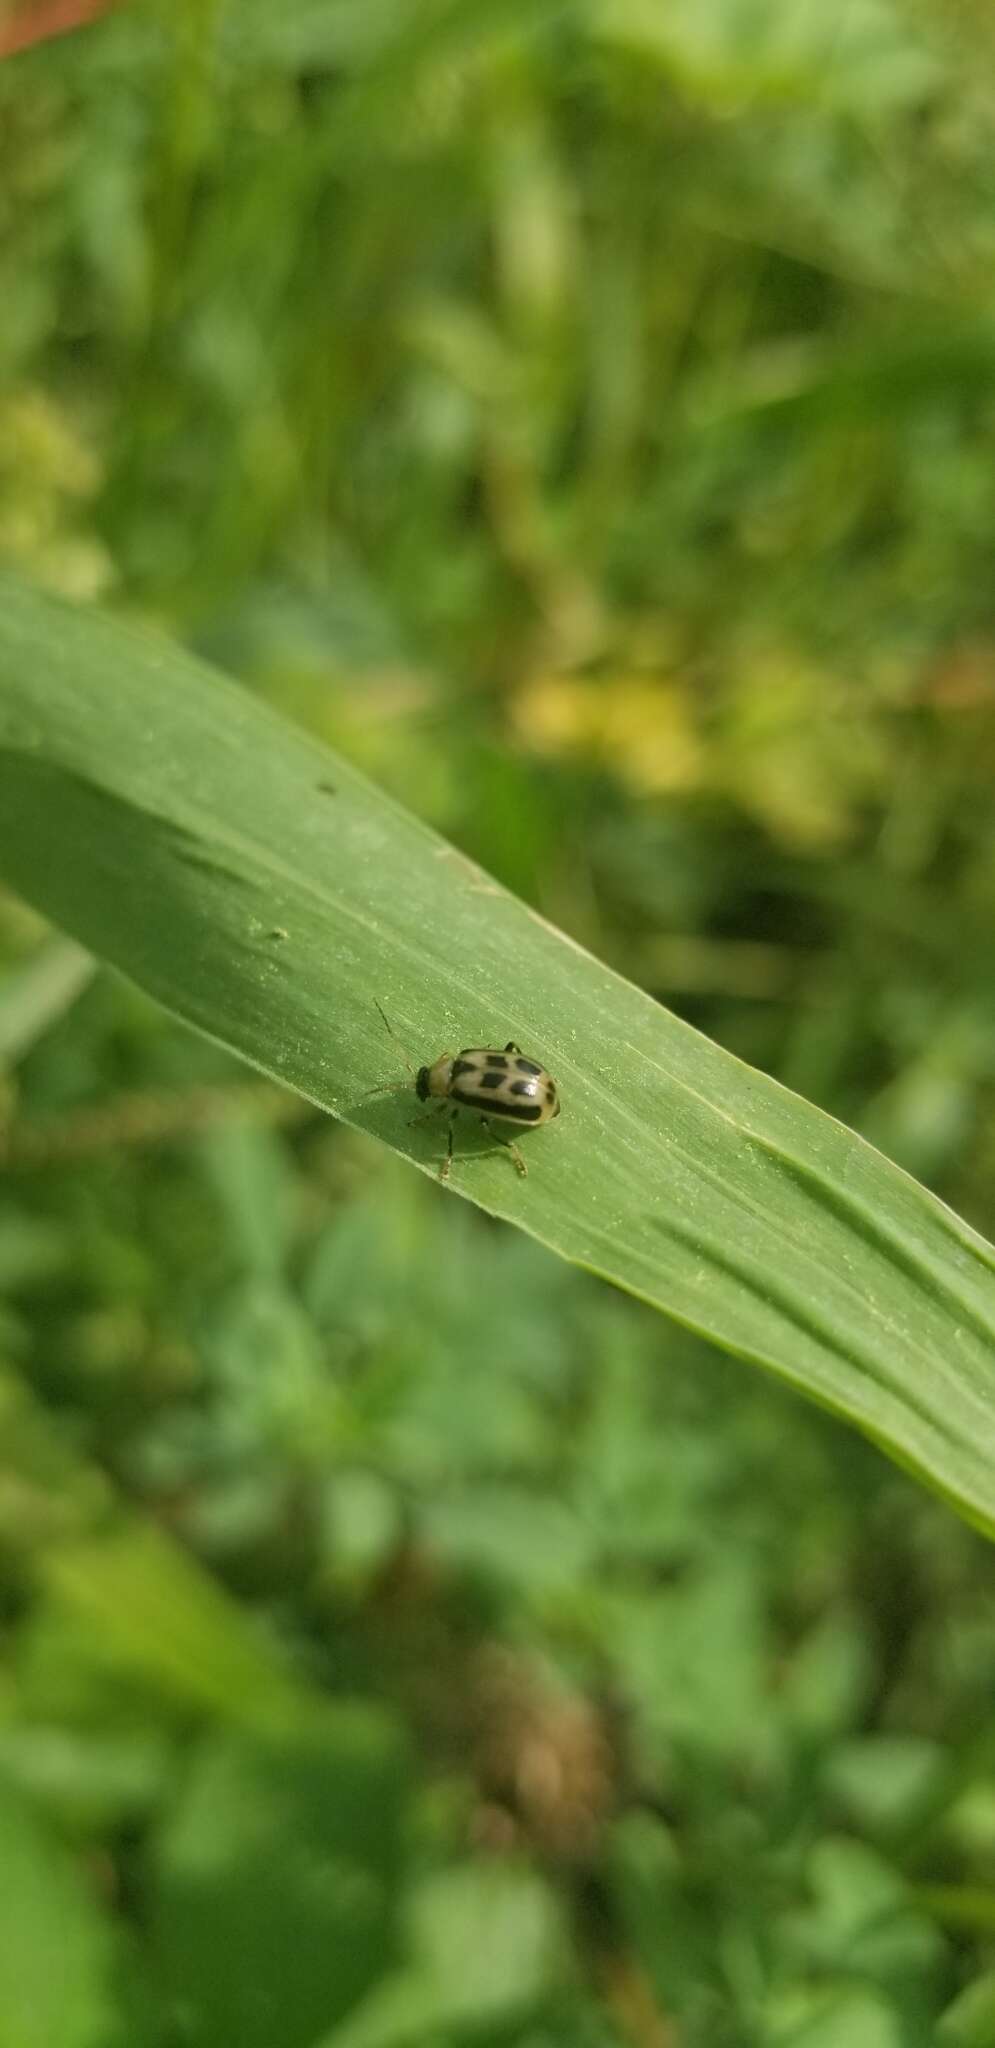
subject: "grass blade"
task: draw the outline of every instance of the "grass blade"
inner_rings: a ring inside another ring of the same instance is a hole
[[[342,762],[235,686],[173,647],[8,583],[0,627],[0,870],[26,898],[176,1013],[336,1115],[383,1138],[433,1173],[441,1152],[432,1130],[409,1130],[410,1094],[364,1099],[375,1084],[407,1078],[374,1006],[378,998],[413,1057],[512,1037],[548,1064],[562,1088],[564,1116],[529,1140],[528,1180],[474,1137],[461,1141],[451,1187],[843,1415],[987,1530],[995,1529],[995,1253],[956,1216],[852,1133],[707,1041],[566,939]]]

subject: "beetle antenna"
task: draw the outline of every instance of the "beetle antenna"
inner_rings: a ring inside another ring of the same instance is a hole
[[[414,1077],[415,1070],[388,1018],[380,1002],[374,997],[375,1005],[389,1035],[398,1046],[400,1054],[409,1073]],[[370,1093],[387,1091],[374,1090]]]

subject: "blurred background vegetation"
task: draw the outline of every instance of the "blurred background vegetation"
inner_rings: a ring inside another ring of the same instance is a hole
[[[995,1231],[995,26],[973,0],[138,0],[58,40],[39,39],[0,66],[0,557],[36,580],[177,635],[322,735],[586,945],[733,1050],[855,1125],[989,1233]],[[0,1197],[0,2043],[26,2048],[982,2048],[995,2042],[995,1629],[989,1552],[857,1438],[249,1076],[1,899],[0,905],[4,1189]]]

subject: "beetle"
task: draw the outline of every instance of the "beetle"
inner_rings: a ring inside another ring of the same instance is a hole
[[[461,1109],[476,1111],[492,1139],[510,1151],[519,1175],[527,1176],[528,1168],[515,1141],[494,1128],[492,1119],[519,1125],[522,1129],[535,1128],[559,1116],[561,1105],[556,1084],[543,1065],[524,1055],[517,1044],[510,1040],[502,1050],[486,1047],[467,1048],[455,1055],[445,1052],[416,1071],[405,1057],[418,1099],[423,1102],[439,1098],[427,1112],[411,1119],[411,1126],[419,1125],[448,1110],[447,1151],[438,1176],[442,1182],[448,1181],[453,1155],[453,1125]],[[375,1004],[390,1036],[400,1044],[379,1001]]]

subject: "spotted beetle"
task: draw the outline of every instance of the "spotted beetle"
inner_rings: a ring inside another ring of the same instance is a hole
[[[453,1124],[461,1108],[477,1112],[490,1137],[510,1151],[519,1175],[526,1176],[528,1168],[515,1141],[493,1127],[492,1119],[519,1125],[524,1130],[549,1122],[560,1114],[561,1106],[556,1085],[544,1066],[525,1056],[512,1040],[501,1050],[484,1047],[465,1049],[457,1054],[445,1053],[416,1071],[405,1061],[413,1076],[416,1095],[422,1103],[440,1097],[429,1111],[410,1120],[417,1126],[448,1109],[447,1154],[440,1168],[440,1180],[448,1180],[453,1156]],[[384,1010],[377,1001],[376,1006],[388,1032],[398,1042]]]

